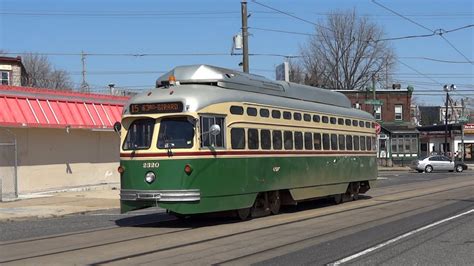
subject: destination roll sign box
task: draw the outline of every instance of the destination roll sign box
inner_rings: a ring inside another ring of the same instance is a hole
[[[169,113],[182,112],[183,110],[183,103],[181,102],[170,102],[166,103],[151,103],[135,104],[131,104],[130,107],[130,113],[133,114],[141,114],[162,113]]]

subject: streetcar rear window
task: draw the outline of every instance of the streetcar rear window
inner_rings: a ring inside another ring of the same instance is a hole
[[[155,120],[153,119],[141,119],[133,121],[128,130],[127,135],[123,144],[123,150],[141,150],[150,148],[154,128]]]
[[[186,117],[178,118],[165,118],[161,120],[157,146],[160,149],[185,148],[190,148],[193,146],[194,130],[194,126]]]

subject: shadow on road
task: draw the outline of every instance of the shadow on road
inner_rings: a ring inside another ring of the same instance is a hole
[[[237,217],[235,211],[225,211],[215,213],[191,215],[179,218],[173,215],[164,212],[143,214],[144,215],[136,215],[116,220],[115,222],[117,226],[124,227],[148,227],[171,228],[195,228],[234,223],[241,222]],[[284,206],[281,207],[280,213],[295,213],[306,210],[327,208],[335,205],[333,198],[323,198],[321,199],[317,199],[300,202],[296,205]],[[371,198],[370,196],[360,195],[358,200],[366,200]]]

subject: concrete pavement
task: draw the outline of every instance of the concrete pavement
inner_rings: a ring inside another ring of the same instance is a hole
[[[0,222],[40,218],[48,218],[62,216],[74,213],[80,213],[108,209],[119,208],[119,185],[112,187],[108,185],[98,187],[78,189],[71,191],[33,194],[20,196],[19,200],[6,202],[0,202]]]

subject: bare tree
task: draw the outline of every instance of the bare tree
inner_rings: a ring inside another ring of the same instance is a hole
[[[27,74],[25,78],[25,82],[26,86],[44,88],[54,89],[59,90],[72,90],[72,84],[71,79],[69,75],[66,71],[62,70],[55,69],[51,64],[49,60],[46,56],[32,53],[28,53],[22,57],[22,62],[25,67]]]
[[[361,89],[368,85],[371,79],[372,75],[378,76],[381,81],[388,84],[387,78],[390,78],[389,72],[394,65],[395,55],[393,48],[389,46],[387,42],[383,41],[379,41],[384,35],[382,28],[370,21],[365,17],[358,17],[355,10],[347,12],[334,12],[329,14],[326,23],[320,22],[316,27],[316,34],[309,41],[305,47],[301,47],[302,63],[307,73],[305,83],[309,85],[341,89]]]

